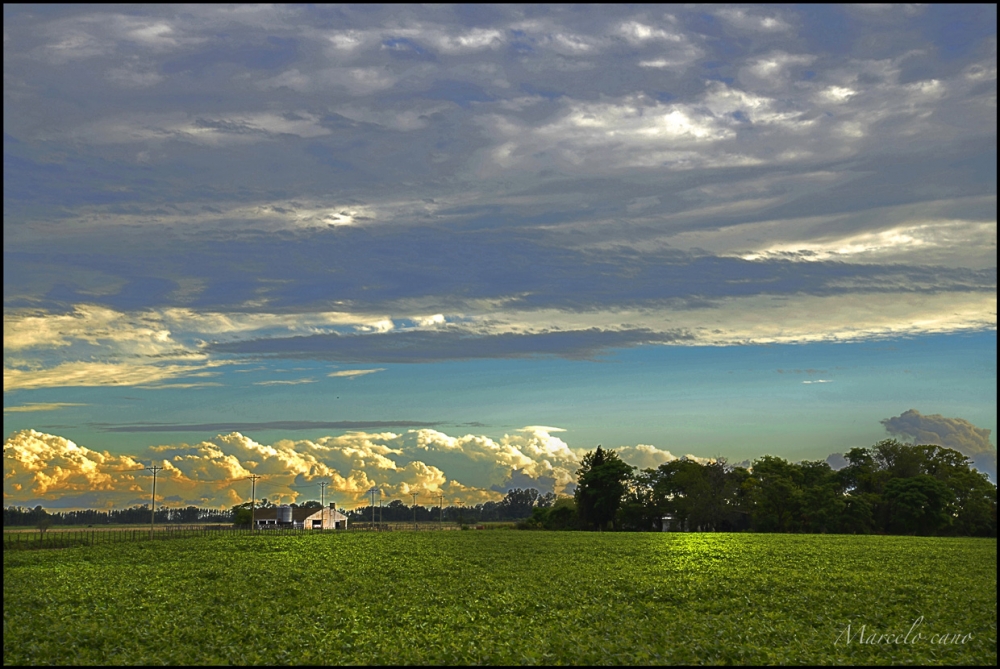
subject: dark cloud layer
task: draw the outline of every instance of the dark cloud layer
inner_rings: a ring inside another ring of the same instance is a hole
[[[513,334],[480,335],[455,331],[411,331],[388,332],[375,335],[340,335],[336,334],[264,339],[211,345],[211,350],[221,353],[237,353],[245,355],[266,355],[285,358],[305,358],[360,363],[374,362],[393,363],[433,362],[443,360],[470,360],[480,358],[522,358],[551,355],[579,359],[592,359],[605,349],[624,348],[653,343],[674,343],[692,339],[691,335],[683,332],[661,333],[644,330],[615,331],[594,329],[564,332],[547,332],[536,334]]]
[[[295,235],[264,236],[249,234],[250,239],[227,241],[194,239],[186,254],[172,253],[169,246],[153,240],[142,248],[136,238],[131,256],[124,258],[90,240],[81,240],[78,252],[5,252],[5,289],[17,296],[42,291],[30,304],[52,308],[82,302],[102,304],[123,311],[177,304],[178,278],[199,281],[200,291],[182,299],[185,307],[222,310],[266,296],[263,309],[285,311],[320,309],[339,302],[370,309],[386,308],[403,299],[425,299],[448,309],[471,299],[513,298],[509,305],[524,308],[554,307],[572,309],[649,304],[655,306],[671,300],[690,300],[694,306],[708,306],[714,298],[793,294],[824,295],[877,292],[991,291],[996,287],[996,268],[972,269],[901,265],[862,265],[839,262],[798,262],[792,257],[761,262],[668,250],[639,252],[622,247],[593,251],[555,246],[533,232],[512,236],[495,231],[454,232],[434,227],[414,227],[390,232],[342,229]],[[103,294],[71,283],[75,274],[129,277],[116,291]],[[128,231],[122,233],[120,244],[131,245]]]
[[[404,331],[367,335],[317,335],[300,337],[272,338],[212,345],[212,350],[222,353],[298,358],[324,359],[358,363],[376,362],[387,363],[408,363],[485,358],[518,358],[550,355],[580,359],[592,358],[607,348],[626,348],[646,343],[668,343],[688,340],[692,337],[685,333],[656,333],[648,331],[609,331],[596,329],[579,331],[520,334],[509,333],[479,336],[465,332],[441,331]]]
[[[713,315],[721,301],[756,324],[760,340],[786,330],[787,312],[762,310],[760,299],[844,298],[836,314],[815,325],[820,340],[871,301],[909,305],[882,322],[859,327],[858,338],[924,327],[934,332],[981,329],[996,317],[983,300],[996,292],[996,7],[929,7],[411,6],[66,6],[49,9],[9,5],[4,9],[4,305],[8,311],[35,309],[64,315],[87,303],[127,313],[182,308],[200,313],[310,315],[320,312],[377,313],[400,320],[422,312],[482,323],[511,310],[551,312],[531,336],[394,333],[365,340],[326,334],[307,339],[218,343],[204,350],[234,354],[310,355],[349,361],[405,361],[548,355],[589,358],[606,347],[689,342],[687,327],[718,328]],[[628,309],[649,313],[687,311],[683,326],[601,322],[600,332],[581,329],[572,316]],[[58,354],[21,351],[14,363],[26,369]],[[927,316],[942,303],[957,314],[947,323]],[[170,332],[176,340],[217,341],[204,333]],[[814,301],[804,308],[829,315],[833,310]]]

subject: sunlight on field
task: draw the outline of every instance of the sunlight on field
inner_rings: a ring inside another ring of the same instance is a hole
[[[496,532],[448,532],[444,533],[356,533],[278,536],[226,536],[48,551],[13,551],[4,553],[4,664],[295,663],[346,664],[447,664],[878,663],[995,664],[996,654],[996,540],[865,536]]]

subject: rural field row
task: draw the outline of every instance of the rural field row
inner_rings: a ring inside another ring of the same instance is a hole
[[[831,664],[996,664],[996,539],[869,536],[649,533],[538,532],[305,532],[251,536],[238,533],[48,551],[4,552],[4,664]]]

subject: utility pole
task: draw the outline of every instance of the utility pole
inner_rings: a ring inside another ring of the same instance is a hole
[[[413,507],[414,529],[417,530],[418,528],[417,524],[416,507],[416,500],[418,493],[415,492],[411,493],[413,499]]]
[[[380,487],[378,491],[379,495],[379,531],[381,531],[383,526],[382,498],[382,492]]]
[[[375,513],[374,498],[376,487],[373,485],[369,492],[371,493],[372,497],[371,505],[372,515],[372,528],[375,529]]]
[[[440,513],[439,517],[440,527],[443,531],[443,500],[444,496],[439,494],[439,509]]]
[[[155,496],[156,478],[157,472],[164,468],[151,463],[151,467],[146,467],[145,469],[152,472],[152,483],[151,506],[151,516],[150,539],[153,539],[154,526],[155,522]]]
[[[326,482],[320,482],[321,494],[321,529],[325,529],[325,487],[329,484]]]
[[[255,527],[255,483],[258,478],[261,478],[261,476],[254,474],[246,477],[252,481],[251,508],[251,531],[254,531]]]

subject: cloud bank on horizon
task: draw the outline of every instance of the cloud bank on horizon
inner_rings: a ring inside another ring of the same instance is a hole
[[[5,441],[4,503],[59,508],[113,508],[148,503],[148,476],[143,470],[147,462],[161,466],[158,503],[173,506],[225,507],[249,500],[248,475],[259,474],[258,495],[279,504],[316,498],[319,481],[330,482],[326,494],[346,507],[365,506],[367,492],[375,486],[386,499],[405,499],[414,492],[426,506],[444,494],[448,504],[474,504],[497,499],[514,487],[572,495],[583,451],[572,448],[556,434],[564,430],[546,426],[527,426],[496,440],[484,435],[466,434],[457,438],[429,427],[401,432],[356,432],[313,439],[282,439],[266,445],[235,431],[195,444],[156,445],[130,456],[91,449],[59,436],[31,430],[18,431]],[[881,422],[890,434],[912,438],[914,443],[946,446],[969,457],[975,467],[996,481],[996,450],[989,441],[990,430],[977,428],[966,420],[924,414],[912,409]],[[646,444],[619,446],[615,449],[626,462],[640,469],[652,469],[679,458],[674,453]],[[846,462],[836,453],[826,460],[838,468]],[[689,454],[682,457],[705,463],[710,460]]]
[[[364,505],[367,492],[375,485],[386,498],[402,498],[417,492],[425,505],[443,494],[449,503],[473,504],[500,499],[507,489],[532,487],[543,492],[572,493],[581,455],[552,433],[562,430],[543,426],[528,426],[497,440],[471,433],[457,438],[429,428],[402,432],[352,432],[341,436],[297,440],[283,439],[271,444],[262,444],[236,431],[200,443],[152,446],[139,455],[123,455],[93,450],[62,437],[33,430],[18,431],[5,441],[5,503],[68,508],[104,508],[146,503],[143,468],[148,461],[164,468],[158,479],[159,500],[170,505],[227,506],[249,500],[248,476],[255,473],[263,477],[257,485],[259,496],[285,503],[317,497],[319,481],[328,481],[327,495],[346,506]],[[677,456],[649,445],[620,448],[621,455],[644,466],[656,466]]]
[[[543,356],[591,359],[610,349],[641,346],[853,341],[903,335],[996,330],[996,9],[992,6],[779,7],[436,7],[264,6],[4,7],[4,392],[73,386],[204,387],[223,384],[232,364],[264,358],[327,360],[368,366],[334,373],[352,379],[387,364]],[[261,383],[313,383],[307,377]]]

